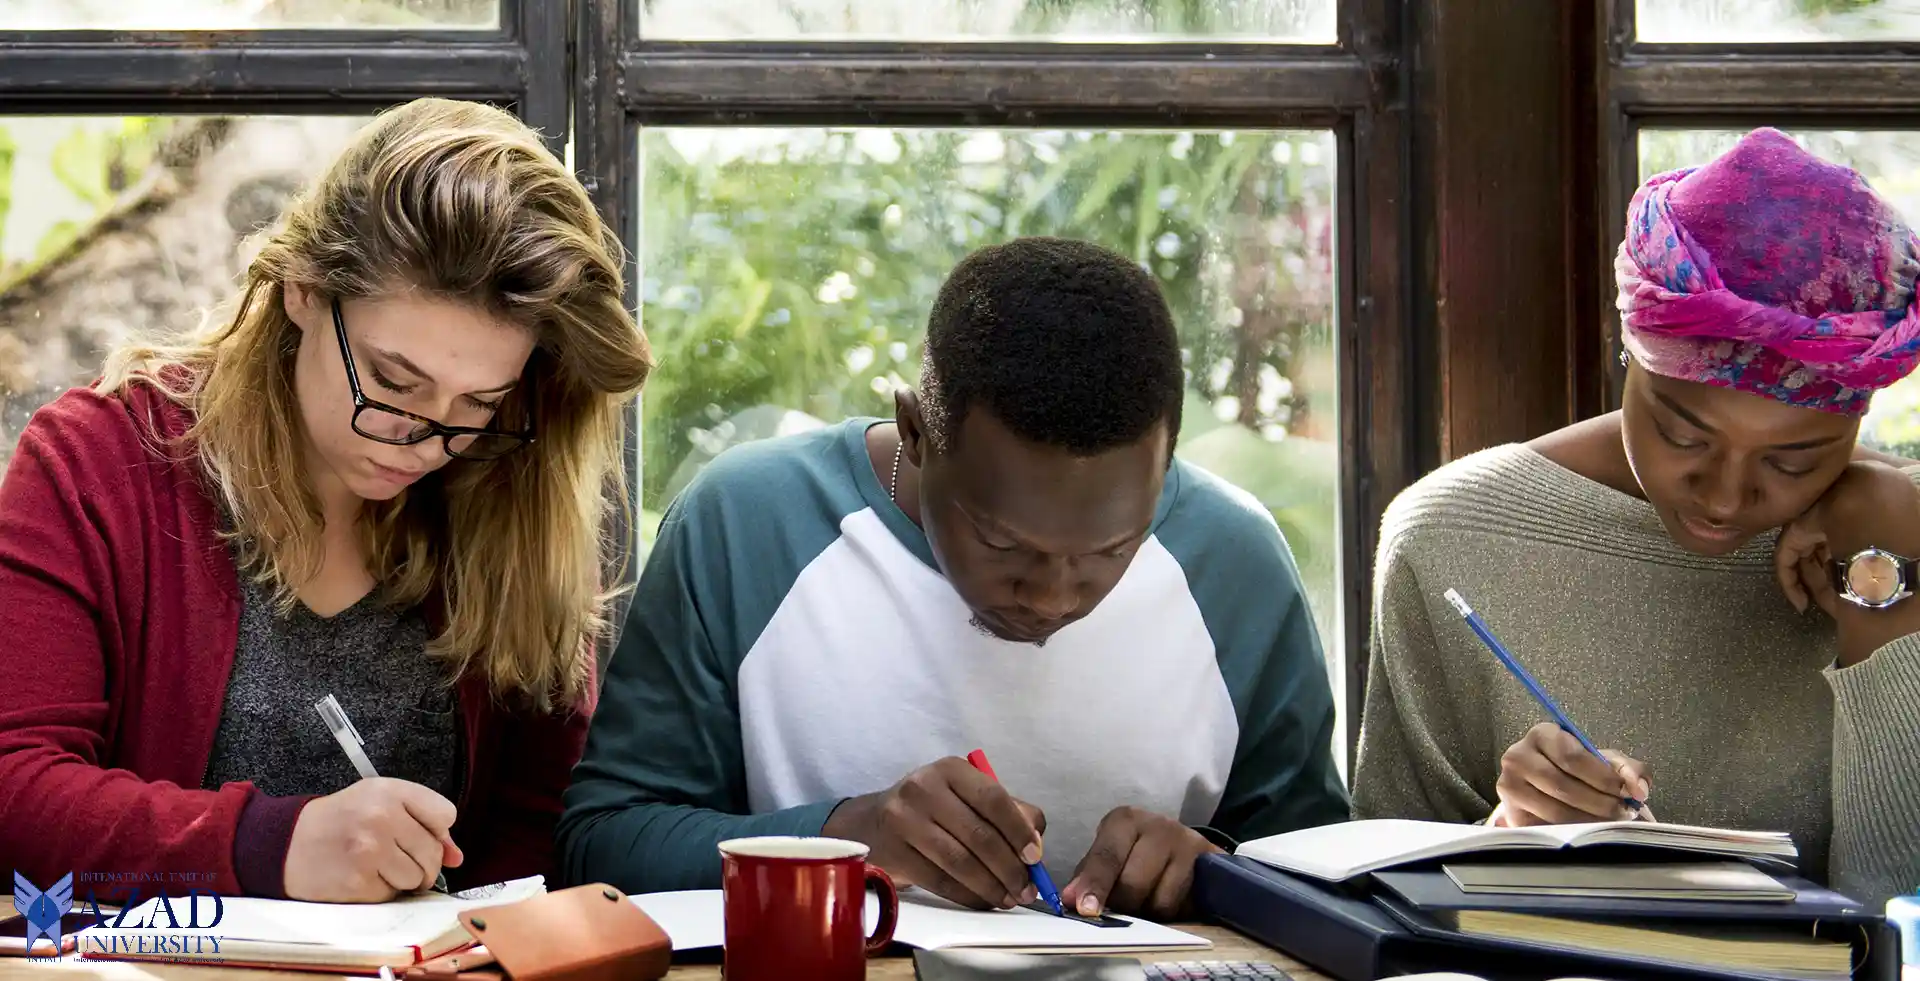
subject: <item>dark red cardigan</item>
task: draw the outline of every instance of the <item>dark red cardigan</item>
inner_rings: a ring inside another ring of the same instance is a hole
[[[0,875],[13,868],[43,887],[67,873],[174,874],[176,895],[192,884],[230,894],[283,896],[284,863],[292,828],[308,798],[268,796],[245,781],[202,790],[236,647],[240,603],[235,566],[216,532],[216,507],[192,464],[176,463],[145,434],[168,440],[189,428],[191,414],[138,383],[120,396],[73,390],[35,413],[0,484]],[[537,874],[552,875],[553,833],[562,794],[583,748],[593,698],[562,716],[511,711],[494,701],[477,675],[459,684],[468,767],[452,836],[466,854],[461,868],[446,870],[454,888]]]

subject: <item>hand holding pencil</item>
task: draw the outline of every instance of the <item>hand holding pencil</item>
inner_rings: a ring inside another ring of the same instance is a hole
[[[1491,823],[1501,826],[1581,823],[1652,818],[1644,804],[1651,788],[1646,764],[1609,750],[1602,750],[1604,761],[1587,752],[1577,739],[1550,721],[1535,726],[1504,753],[1496,788],[1501,802]],[[1626,797],[1643,802],[1639,811],[1625,805]]]
[[[1504,753],[1496,789],[1501,801],[1489,822],[1504,827],[1653,818],[1643,804],[1651,788],[1646,764],[1594,745],[1455,589],[1448,589],[1444,596],[1487,648],[1554,720],[1537,725]]]

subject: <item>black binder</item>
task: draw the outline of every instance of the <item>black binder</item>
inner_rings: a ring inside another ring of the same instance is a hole
[[[1605,977],[1617,981],[1793,981],[1730,971],[1664,964],[1626,952],[1604,955],[1526,943],[1462,935],[1446,929],[1397,897],[1376,893],[1364,878],[1352,884],[1333,884],[1289,874],[1250,859],[1225,855],[1206,855],[1197,862],[1192,896],[1201,913],[1287,954],[1340,981],[1372,981],[1410,973],[1456,971],[1495,981],[1540,981],[1571,976]],[[1861,915],[1859,926],[1878,938],[1879,925],[1871,915]],[[1866,945],[1856,944],[1856,961]],[[1856,969],[1856,978],[1873,976]]]

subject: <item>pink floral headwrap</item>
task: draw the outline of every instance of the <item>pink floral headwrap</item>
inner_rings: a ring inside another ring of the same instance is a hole
[[[1788,403],[1852,416],[1865,413],[1872,392],[1906,377],[1920,360],[1920,307],[1915,304],[1915,282],[1920,276],[1920,239],[1856,172],[1815,157],[1778,130],[1760,129],[1707,165],[1656,175],[1637,191],[1628,207],[1625,237],[1615,264],[1625,347],[1640,366],[1656,374],[1745,391]]]

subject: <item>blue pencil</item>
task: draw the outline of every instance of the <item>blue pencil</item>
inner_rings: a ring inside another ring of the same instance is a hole
[[[1544,689],[1491,632],[1480,616],[1471,608],[1457,590],[1449,589],[1443,594],[1481,640],[1504,666],[1521,682],[1561,728],[1575,737],[1588,752],[1611,768],[1613,764],[1573,723],[1549,696]],[[1622,799],[1631,810],[1642,810],[1643,802],[1628,795]]]

